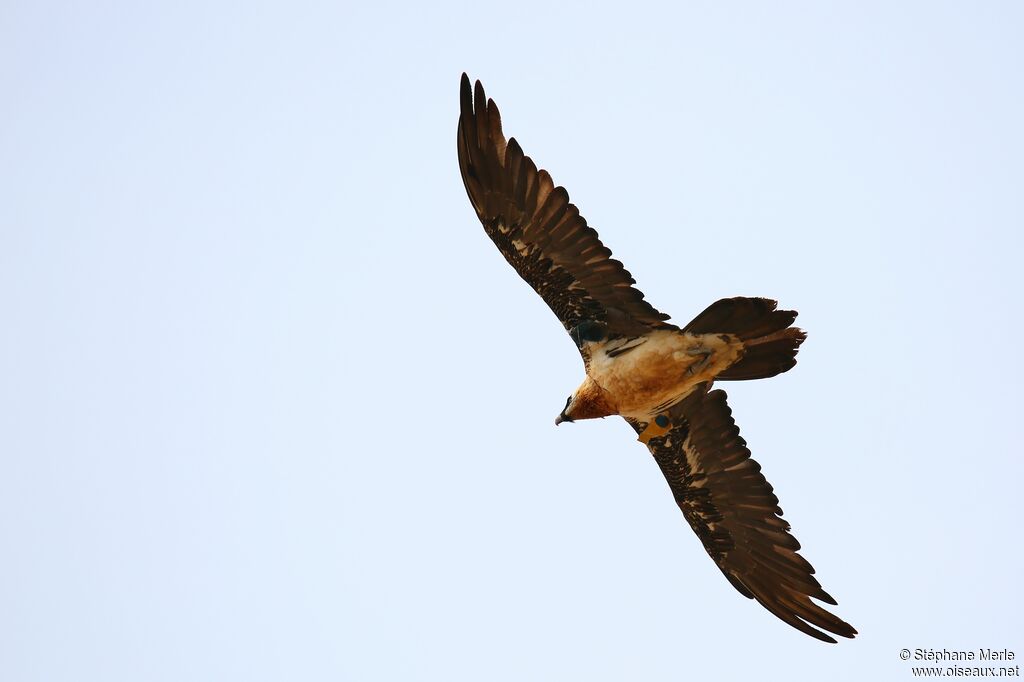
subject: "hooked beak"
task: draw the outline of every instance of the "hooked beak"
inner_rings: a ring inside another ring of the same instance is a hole
[[[558,415],[555,420],[555,424],[556,426],[564,422],[572,423],[574,420],[566,416],[563,412]]]

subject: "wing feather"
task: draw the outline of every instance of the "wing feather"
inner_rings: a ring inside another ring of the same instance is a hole
[[[488,100],[480,81],[471,87],[469,77],[463,74],[460,95],[461,113],[458,134],[458,153],[462,177],[471,202],[487,233],[507,260],[524,280],[540,295],[569,331],[585,320],[605,322],[611,332],[624,335],[644,333],[653,327],[675,328],[665,322],[669,317],[651,306],[634,284],[632,276],[601,242],[596,231],[587,224],[563,187],[555,185],[550,175],[536,166],[514,138],[506,141],[502,131],[500,114],[493,100]]]
[[[852,638],[858,633],[852,626],[813,602],[812,598],[834,606],[836,602],[821,586],[815,577],[813,567],[799,554],[800,544],[791,533],[773,490],[762,474],[760,465],[753,459],[732,417],[724,390],[709,391],[705,384],[670,410],[671,428],[663,436],[650,438],[648,446],[666,478],[678,504],[708,553],[732,585],[743,595],[756,600],[777,617],[800,631],[823,641],[836,642],[825,632]],[[641,434],[648,425],[627,419]]]

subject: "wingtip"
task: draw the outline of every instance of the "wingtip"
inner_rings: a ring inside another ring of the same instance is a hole
[[[821,588],[816,594],[810,595],[822,602],[834,606],[838,606],[838,602],[828,593]]]
[[[473,100],[471,83],[467,73],[463,72],[460,84],[460,126],[463,120],[469,120],[473,115]]]
[[[478,111],[485,106],[487,99],[483,86],[480,80],[476,80],[473,90],[474,103]]]
[[[859,634],[857,630],[844,621],[840,621],[841,625],[840,627],[834,627],[830,628],[831,632],[841,637],[848,639],[855,639],[858,634]],[[838,643],[835,639],[829,637],[829,641],[832,643]]]

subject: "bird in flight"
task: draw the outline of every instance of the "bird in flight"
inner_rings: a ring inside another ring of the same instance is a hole
[[[554,312],[582,354],[586,375],[555,420],[556,424],[619,414],[627,421],[653,455],[685,517],[726,579],[745,597],[754,599],[787,624],[819,640],[836,643],[829,633],[853,639],[858,631],[811,599],[836,606],[837,602],[821,588],[781,512],[777,498],[741,437],[722,390],[710,390],[714,381],[770,378],[792,368],[805,332],[793,326],[797,312],[778,309],[774,299],[737,297],[718,300],[682,328],[668,322],[669,316],[656,310],[634,286],[635,280],[587,224],[563,188],[526,156],[515,139],[504,139],[499,111],[478,80],[473,88],[466,73],[461,79],[458,159],[467,194],[486,232],[506,260]]]

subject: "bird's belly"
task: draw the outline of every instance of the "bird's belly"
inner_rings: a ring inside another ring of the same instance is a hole
[[[671,331],[658,331],[649,336],[647,341],[626,353],[610,357],[603,348],[592,354],[588,375],[610,395],[620,415],[641,418],[654,416],[690,393],[697,385],[711,380],[739,357],[739,351],[730,338],[716,335],[694,335]]]

